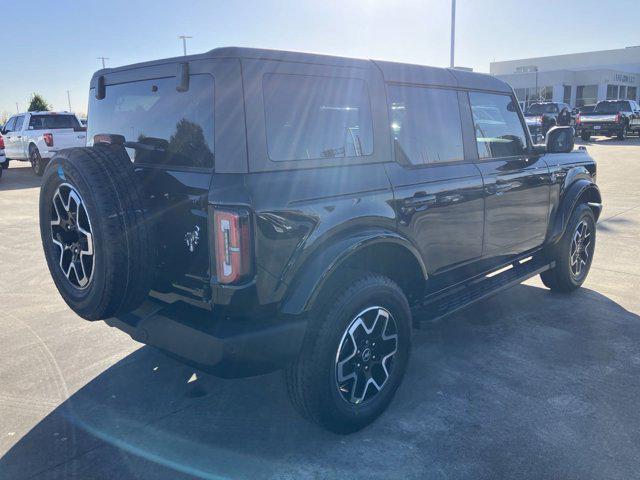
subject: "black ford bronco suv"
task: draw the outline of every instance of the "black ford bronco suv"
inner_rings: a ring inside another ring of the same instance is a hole
[[[439,318],[537,274],[552,291],[569,292],[583,284],[592,260],[601,199],[596,182],[596,165],[584,149],[573,150],[572,127],[552,128],[544,145],[533,146],[512,88],[494,77],[464,71],[299,53],[225,47],[201,54],[98,71],[91,80],[87,147],[62,150],[47,165],[40,194],[41,236],[49,270],[62,297],[76,313],[87,320],[101,320],[202,370],[230,378],[282,369],[291,399],[300,412],[335,432],[351,432],[368,424],[386,409],[400,383],[408,363],[412,328],[421,320]]]

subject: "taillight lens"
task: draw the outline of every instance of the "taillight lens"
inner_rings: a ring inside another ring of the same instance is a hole
[[[622,122],[621,121],[621,115],[619,112],[616,116],[615,122],[618,123]]]
[[[581,122],[581,115],[578,113],[576,117],[576,124],[580,124]]]
[[[5,148],[4,141],[3,137],[1,135],[0,138],[0,149],[4,149]]]
[[[214,215],[216,275],[219,282],[223,284],[236,283],[245,278],[251,273],[252,254],[249,215],[245,212],[215,209]]]
[[[46,133],[43,135],[43,139],[46,145],[46,146],[51,147],[53,146],[53,137],[52,133]]]

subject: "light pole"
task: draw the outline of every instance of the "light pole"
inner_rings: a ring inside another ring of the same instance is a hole
[[[455,45],[455,26],[456,4],[456,0],[452,0],[451,9],[451,35],[450,58],[450,68],[454,68]]]
[[[103,69],[106,68],[105,64],[105,60],[109,59],[109,57],[105,57],[101,56],[102,57],[97,57],[97,59],[101,60],[102,64],[102,67]]]
[[[182,35],[178,35],[177,39],[182,39],[183,47],[183,53],[185,57],[187,55],[186,44],[186,40],[189,39],[193,38],[192,36]]]
[[[72,111],[70,96],[70,92],[71,91],[67,90],[68,104],[69,108],[69,112],[73,112]]]
[[[18,115],[20,112],[18,102],[16,102],[16,108]]]

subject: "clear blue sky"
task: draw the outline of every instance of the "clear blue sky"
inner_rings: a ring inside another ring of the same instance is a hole
[[[402,1],[368,0],[229,1],[223,0],[31,0],[27,2],[3,1],[0,17],[1,62],[0,89],[0,112],[15,112],[17,101],[23,111],[32,92],[39,92],[57,109],[67,109],[66,89],[71,91],[72,108],[79,111],[86,111],[88,81],[99,65],[98,55],[108,57],[108,67],[181,54],[181,44],[176,35],[182,33],[193,35],[188,45],[189,53],[203,52],[219,46],[247,46],[305,51],[443,66],[448,64],[449,52],[450,0],[410,0]],[[640,45],[640,0],[619,0],[608,6],[604,0],[458,0],[456,64],[471,67],[478,71],[488,71],[490,61]]]

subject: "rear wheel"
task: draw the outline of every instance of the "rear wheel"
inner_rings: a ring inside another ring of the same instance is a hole
[[[592,135],[588,132],[582,132],[580,136],[583,141],[589,141],[591,136]]]
[[[593,259],[596,237],[596,226],[593,211],[585,204],[581,204],[575,210],[572,216],[563,236],[557,244],[553,246],[549,252],[549,259],[555,261],[555,267],[542,273],[541,278],[544,284],[553,291],[564,292],[570,292],[580,287],[586,279]]]
[[[9,159],[5,159],[5,161],[2,166],[2,169],[8,169],[9,167],[10,161]]]
[[[399,286],[386,277],[369,273],[361,273],[346,281],[341,282],[322,295],[317,316],[311,322],[300,356],[284,373],[290,397],[295,407],[306,417],[337,433],[348,433],[359,430],[370,423],[384,411],[392,399],[403,377],[409,356],[411,315],[407,301]]]
[[[46,260],[52,277],[63,299],[77,314],[86,319],[101,319],[127,312],[137,307],[148,293],[152,278],[152,248],[143,198],[136,182],[132,165],[124,151],[109,147],[71,148],[55,155],[44,173],[40,196],[40,230]]]
[[[625,140],[627,136],[627,129],[625,125],[618,133],[617,135],[617,139],[620,140]]]
[[[29,159],[33,172],[38,176],[42,176],[44,172],[46,166],[49,160],[42,159],[38,150],[33,144],[29,149]]]

